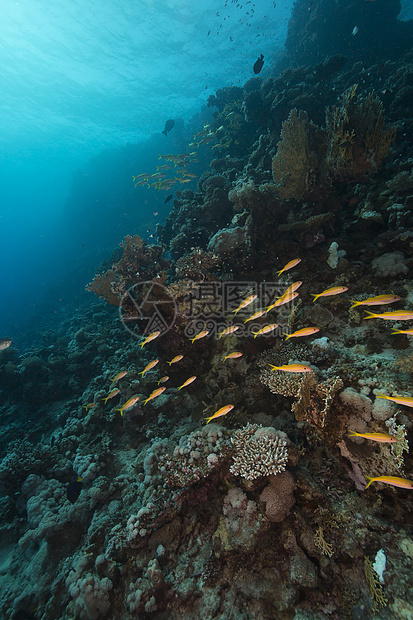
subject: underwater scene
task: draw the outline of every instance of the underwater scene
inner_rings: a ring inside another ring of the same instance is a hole
[[[413,619],[413,219],[413,2],[406,0],[98,0],[80,1],[1,0],[0,231],[1,283],[0,314],[0,618],[7,620],[326,620]]]

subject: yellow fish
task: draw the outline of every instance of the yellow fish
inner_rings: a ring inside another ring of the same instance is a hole
[[[278,327],[278,324],[269,324],[258,330],[254,335],[254,340],[257,336],[262,335],[269,333],[274,330]]]
[[[311,327],[306,327],[308,328],[303,328],[294,332],[293,333],[286,336],[286,340],[290,339],[289,338],[306,336],[315,334],[316,333],[320,331],[319,328]]]
[[[400,334],[413,335],[413,329],[401,330],[397,330],[397,329],[390,333],[393,335],[394,334]]]
[[[302,284],[304,282],[300,281],[296,281],[287,288],[284,292],[282,296],[284,297],[285,296],[296,291]]]
[[[360,433],[350,430],[349,429],[349,433],[348,437],[359,437],[363,438],[368,439],[382,443],[396,443],[398,440],[394,437],[386,433],[374,432]]]
[[[166,389],[166,387],[160,387],[153,391],[149,397],[144,401],[144,406],[150,401],[153,399],[154,399],[161,395]]]
[[[360,305],[381,305],[390,304],[400,300],[401,297],[394,295],[379,295],[381,296],[371,297],[363,301],[350,300],[353,305],[349,307],[350,309]]]
[[[271,368],[272,371],[277,370],[279,370],[285,372],[291,372],[296,373],[305,372],[309,372],[312,370],[309,366],[301,364],[293,364],[278,366],[276,366],[269,364]]]
[[[154,331],[156,332],[152,332],[141,344],[141,349],[146,344],[152,341],[158,337],[161,333],[160,331]]]
[[[125,376],[126,376],[127,372],[128,371],[121,371],[110,381],[115,382],[119,380]]]
[[[230,326],[222,331],[219,335],[219,338],[223,337],[221,336],[229,335],[235,332],[239,329],[239,326]]]
[[[266,313],[270,312],[273,308],[278,307],[290,302],[298,296],[298,292],[288,292],[290,293],[286,293],[279,298],[272,304],[266,308]]]
[[[327,289],[321,293],[319,294],[310,294],[314,297],[313,302],[314,302],[320,297],[324,297],[336,295],[344,292],[348,290],[348,288],[343,286],[341,287],[333,287],[329,289]]]
[[[179,387],[178,386],[178,390],[180,390],[185,387],[189,385],[194,381],[195,381],[197,377],[195,376],[193,376],[188,379]]]
[[[403,311],[405,310],[387,312],[380,314],[372,313],[366,310],[368,316],[365,316],[364,319],[381,318],[385,320],[392,320],[396,321],[403,320],[413,320],[413,311]]]
[[[250,321],[255,320],[259,318],[265,314],[267,312],[264,310],[260,310],[258,311],[244,321],[244,323],[246,323]]]
[[[225,361],[228,359],[236,359],[242,356],[243,354],[240,352],[234,352],[229,354],[223,358],[223,361]]]
[[[171,365],[178,362],[182,359],[183,359],[183,355],[176,355],[171,361],[167,361],[167,364]]]
[[[258,295],[255,294],[250,296],[243,301],[234,312],[235,315],[241,310],[249,305],[254,301],[257,299]]]
[[[209,331],[207,330],[206,330],[199,332],[192,340],[191,338],[191,342],[194,343],[194,341],[198,340],[203,338],[209,334]]]
[[[116,396],[116,395],[120,393],[120,391],[119,389],[115,389],[111,391],[106,398],[101,399],[104,400],[104,405],[110,399],[111,399]]]
[[[158,359],[151,361],[145,368],[144,370],[138,373],[139,374],[143,377],[145,373],[152,369],[153,368],[159,363],[159,359]]]
[[[380,393],[375,393],[376,397],[388,400],[394,402],[398,404],[404,405],[409,407],[413,407],[413,397],[407,397],[397,396],[393,397]]]
[[[92,402],[82,406],[83,409],[84,407],[86,411],[87,411],[95,407],[96,405],[97,404]]]
[[[371,477],[365,476],[369,481],[365,488],[366,490],[370,486],[372,482],[376,481],[380,482],[394,486],[407,489],[413,489],[413,481],[403,478],[392,476],[387,476]]]
[[[234,405],[228,405],[222,407],[210,417],[205,419],[207,419],[206,425],[207,424],[211,421],[211,420],[225,415],[231,411],[234,407]]]
[[[289,261],[280,271],[277,272],[277,276],[279,277],[283,272],[291,269],[301,262],[301,259],[299,258]]]
[[[159,386],[159,384],[167,382],[169,380],[169,376],[164,376],[160,379],[159,379],[157,383],[158,383]]]
[[[121,408],[117,408],[116,411],[120,411],[121,415],[123,416],[123,411],[124,411],[134,406],[139,399],[141,397],[137,396],[134,396],[129,399],[128,400]]]

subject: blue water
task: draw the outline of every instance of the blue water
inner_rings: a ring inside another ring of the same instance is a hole
[[[89,276],[72,271],[79,264],[89,265],[92,276],[102,258],[128,233],[153,226],[152,211],[164,215],[163,198],[156,192],[135,191],[134,217],[124,217],[121,205],[106,218],[104,230],[89,219],[87,209],[72,218],[65,208],[74,173],[87,180],[100,164],[88,161],[105,150],[107,165],[96,175],[101,177],[103,195],[109,168],[113,176],[122,175],[121,167],[127,159],[121,152],[128,142],[144,155],[122,180],[124,192],[134,191],[132,184],[125,189],[131,174],[138,174],[151,158],[155,161],[166,140],[160,133],[167,118],[180,118],[187,122],[202,109],[210,95],[222,86],[242,84],[252,75],[252,66],[260,52],[266,56],[267,66],[282,52],[292,0],[276,3],[259,1],[242,6],[220,0],[194,3],[190,0],[136,1],[93,0],[86,3],[74,0],[45,3],[38,1],[8,2],[1,0],[0,73],[1,108],[0,121],[0,262],[2,266],[0,319],[3,332],[17,338],[31,312],[55,313],[66,290],[81,292]],[[83,187],[85,193],[99,189],[99,183]],[[167,137],[173,150],[174,133]],[[261,76],[268,76],[265,66]],[[102,210],[109,208],[103,200]],[[47,291],[45,307],[41,307]]]

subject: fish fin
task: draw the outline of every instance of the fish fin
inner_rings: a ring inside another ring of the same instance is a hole
[[[363,320],[368,319],[375,318],[376,316],[376,314],[366,310],[364,311],[366,312],[368,316],[365,316],[364,315]]]
[[[364,490],[365,490],[370,486],[374,479],[375,478],[371,477],[365,476],[365,478],[369,481]]]

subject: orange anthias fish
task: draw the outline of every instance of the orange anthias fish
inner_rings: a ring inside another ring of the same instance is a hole
[[[397,329],[392,332],[391,331],[391,335],[396,334],[404,334],[413,336],[413,329],[401,330],[400,330]]]
[[[222,331],[219,335],[219,338],[223,337],[221,336],[229,335],[235,332],[239,329],[239,326],[230,326]]]
[[[129,399],[128,400],[121,408],[117,408],[116,411],[120,411],[121,415],[123,416],[123,411],[124,411],[134,406],[139,399],[141,397],[137,396],[134,396]]]
[[[255,294],[250,296],[243,301],[234,312],[235,315],[241,310],[249,305],[254,301],[257,299],[258,295]]]
[[[160,387],[153,391],[151,395],[144,401],[144,406],[150,401],[156,398],[162,394],[166,389],[166,387]]]
[[[405,320],[413,320],[413,311],[407,311],[403,310],[397,311],[392,311],[379,314],[377,313],[372,313],[366,310],[365,312],[369,315],[364,317],[364,320],[368,319],[377,318],[381,318],[385,320],[392,320],[396,321]]]
[[[113,382],[117,381],[126,376],[127,372],[128,371],[121,371],[112,379],[110,380]]]
[[[290,292],[284,294],[279,298],[272,304],[266,308],[266,313],[270,312],[273,308],[278,307],[290,302],[298,296],[298,292]]]
[[[104,399],[104,405],[110,399],[111,399],[116,396],[116,395],[120,393],[120,390],[118,389],[113,389],[108,395],[107,397],[102,399],[103,401]]]
[[[189,385],[196,380],[197,377],[195,376],[193,376],[189,378],[179,387],[178,386],[178,390],[180,390],[185,387]]]
[[[359,437],[363,438],[368,439],[382,443],[396,443],[398,440],[394,437],[386,433],[374,432],[360,433],[350,430],[349,431],[348,437]]]
[[[236,359],[242,356],[243,354],[240,352],[234,352],[227,355],[223,358],[223,361],[225,361],[228,359]]]
[[[315,334],[316,333],[320,331],[319,328],[311,327],[306,327],[308,328],[303,328],[294,332],[293,333],[286,336],[286,340],[290,339],[289,338],[306,336]]]
[[[277,370],[279,370],[285,372],[301,373],[302,372],[311,372],[312,370],[309,366],[301,364],[293,364],[278,366],[276,366],[269,364],[271,368],[272,371]]]
[[[206,425],[207,424],[212,420],[219,417],[223,416],[230,412],[234,407],[234,405],[228,405],[222,407],[210,417],[205,419],[207,419]]]
[[[269,333],[277,328],[278,328],[278,324],[269,324],[263,327],[254,334],[254,340],[257,336],[261,335],[264,335]]]
[[[394,402],[398,404],[404,405],[409,407],[413,407],[413,397],[393,396],[395,397],[388,396],[379,392],[375,394],[377,398],[380,398],[388,400]]]
[[[371,297],[363,301],[350,300],[353,305],[349,307],[350,309],[360,305],[384,305],[393,303],[400,300],[401,297],[394,295],[379,295],[381,296]]]
[[[280,271],[277,272],[277,276],[279,277],[283,272],[291,269],[301,262],[301,259],[299,258],[289,261]]]
[[[380,482],[394,486],[407,489],[413,489],[413,481],[408,479],[392,476],[387,476],[371,477],[365,476],[369,482],[368,483],[365,488],[366,490],[370,486],[372,482]]]
[[[209,331],[207,330],[206,330],[199,332],[192,340],[191,338],[191,342],[194,343],[194,341],[201,339],[205,337],[209,334]]]
[[[326,297],[336,295],[344,292],[348,290],[348,287],[340,286],[342,287],[333,287],[329,289],[324,290],[322,293],[318,294],[310,294],[314,297],[313,302],[314,302],[320,297]]]
[[[149,363],[148,364],[143,371],[139,372],[139,374],[143,377],[145,374],[147,372],[153,368],[159,363],[159,359],[155,359],[157,360],[154,360]]]
[[[258,311],[244,321],[244,323],[246,323],[250,321],[255,320],[259,318],[265,314],[267,312],[264,310],[260,310]]]
[[[183,359],[183,355],[176,355],[171,361],[167,361],[167,364],[171,365],[178,362],[182,359]]]
[[[161,333],[160,331],[154,331],[156,332],[152,332],[140,345],[142,349],[144,345],[152,341],[158,337]]]

